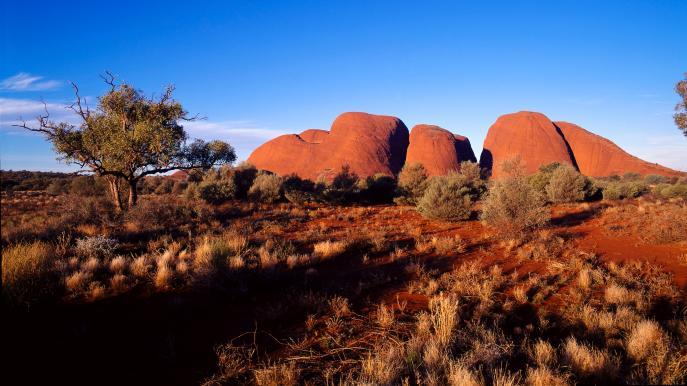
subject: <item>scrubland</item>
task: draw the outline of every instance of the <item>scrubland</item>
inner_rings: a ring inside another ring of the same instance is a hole
[[[40,381],[83,383],[188,384],[246,384],[269,385],[308,384],[564,385],[569,384],[678,384],[687,382],[687,205],[684,181],[632,175],[593,180],[561,165],[549,165],[533,176],[519,175],[516,160],[510,178],[488,182],[475,164],[464,164],[460,172],[428,180],[421,167],[409,166],[396,178],[380,175],[361,180],[344,169],[329,183],[278,177],[245,165],[205,173],[181,182],[162,177],[144,187],[139,205],[119,214],[90,184],[59,181],[50,190],[3,192],[2,201],[3,350],[9,354],[6,377],[25,383]]]

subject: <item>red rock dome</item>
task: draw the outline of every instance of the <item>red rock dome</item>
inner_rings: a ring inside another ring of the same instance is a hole
[[[667,176],[682,176],[686,174],[657,164],[647,162],[629,154],[610,140],[590,132],[581,127],[571,123],[558,121],[553,123],[559,128],[574,154],[576,162],[581,173],[590,176],[600,177],[614,175],[621,175],[628,172],[638,173],[643,175],[652,174]]]
[[[540,166],[554,162],[565,163],[575,165],[574,158],[563,136],[558,129],[546,116],[540,113],[523,111],[500,116],[489,129],[485,139],[480,161],[481,166],[491,170],[492,178],[498,178],[504,175],[499,165],[505,160],[520,156],[527,174],[536,172]]]
[[[410,144],[407,151],[406,162],[407,165],[418,163],[422,164],[425,168],[429,176],[445,175],[452,171],[457,171],[461,162],[466,161],[476,162],[476,158],[467,137],[456,135],[438,126],[421,124],[413,127],[410,133]]]
[[[301,135],[283,135],[265,143],[253,151],[247,161],[259,168],[281,175],[296,174],[303,178],[315,180],[322,176],[330,176],[340,171],[344,165],[348,165],[351,171],[363,177],[381,173],[392,175],[398,173],[403,165],[408,145],[408,129],[399,118],[356,112],[340,114],[335,120],[329,132],[313,129],[304,131]]]

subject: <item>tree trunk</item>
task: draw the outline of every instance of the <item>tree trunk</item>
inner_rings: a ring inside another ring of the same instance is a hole
[[[129,192],[128,207],[132,209],[135,205],[136,207],[138,197],[137,192],[137,184],[138,180],[134,179],[128,181],[129,185]]]
[[[122,212],[122,202],[118,184],[118,177],[110,176],[106,178],[108,182],[111,195],[116,212]]]

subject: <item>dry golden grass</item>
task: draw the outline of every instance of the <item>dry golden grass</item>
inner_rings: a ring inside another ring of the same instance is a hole
[[[344,253],[349,245],[343,241],[334,241],[328,240],[322,242],[316,243],[313,247],[313,254],[318,258],[322,259],[326,259],[338,256]]]
[[[575,373],[582,377],[590,377],[603,379],[612,377],[617,374],[618,369],[618,365],[615,359],[611,357],[609,353],[603,350],[595,348],[583,343],[578,342],[574,337],[570,337],[565,342],[563,346],[562,359]]]

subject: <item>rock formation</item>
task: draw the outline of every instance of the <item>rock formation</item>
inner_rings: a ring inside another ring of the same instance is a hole
[[[355,112],[342,113],[335,119],[329,132],[322,130],[307,130],[300,134],[283,135],[265,143],[253,151],[247,160],[259,169],[267,170],[280,175],[296,174],[303,178],[316,180],[320,177],[330,177],[340,171],[344,165],[348,165],[351,171],[363,177],[381,173],[392,175],[398,173],[404,164],[409,138],[408,129],[399,118]]]
[[[450,172],[459,170],[459,166],[462,161],[468,161],[477,162],[470,143],[467,137],[456,135],[438,126],[421,124],[413,127],[410,133],[410,144],[408,148],[406,159],[406,164],[421,163],[425,168],[430,176],[444,175]]]
[[[573,153],[580,172],[585,175],[597,177],[608,176],[616,174],[621,175],[628,172],[638,173],[643,175],[652,174],[667,176],[682,176],[686,174],[660,165],[647,162],[631,155],[626,152],[610,140],[590,132],[577,125],[566,122],[553,122],[559,128]]]
[[[480,161],[481,166],[490,170],[492,178],[498,178],[504,175],[500,166],[503,161],[520,156],[526,173],[535,173],[541,165],[556,162],[575,165],[575,159],[568,145],[557,127],[544,114],[533,112],[523,111],[500,116],[489,129],[485,139]]]

